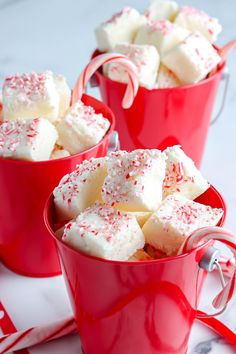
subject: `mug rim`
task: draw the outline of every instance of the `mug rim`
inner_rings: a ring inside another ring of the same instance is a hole
[[[109,138],[115,128],[115,116],[113,112],[103,101],[99,100],[92,96],[85,94],[82,95],[90,99],[91,98],[96,101],[104,105],[109,113],[111,118],[111,120],[109,120],[110,124],[108,131],[106,133],[100,141],[95,145],[85,150],[75,154],[66,157],[49,160],[40,161],[36,161],[20,160],[8,158],[0,157],[0,164],[12,164],[30,166],[37,166],[58,163],[61,161],[67,161],[73,158],[83,157],[83,155],[92,152],[92,151],[97,149],[99,146],[103,144],[105,139]]]
[[[86,253],[67,244],[57,237],[55,232],[52,228],[52,226],[49,221],[49,208],[53,202],[53,193],[51,193],[47,199],[44,209],[43,213],[43,217],[45,225],[52,238],[56,241],[56,246],[58,250],[57,242],[59,242],[62,246],[71,251],[75,254],[82,256],[91,260],[107,263],[121,265],[137,265],[142,266],[140,265],[154,264],[163,262],[167,262],[178,259],[186,257],[197,250],[199,250],[204,247],[209,243],[211,243],[211,240],[207,241],[207,242],[195,247],[189,251],[179,255],[175,256],[169,256],[165,258],[156,259],[152,260],[136,261],[125,261],[105,259],[103,258],[87,254]],[[227,210],[225,201],[221,195],[214,186],[210,185],[210,187],[219,197],[221,201],[224,214],[219,222],[221,227],[224,223],[225,219]]]
[[[140,85],[138,90],[140,90],[146,92],[150,92],[154,93],[158,91],[162,91],[162,92],[166,91],[169,92],[175,90],[175,91],[179,91],[189,89],[206,84],[209,82],[214,80],[217,76],[221,75],[227,63],[225,59],[220,65],[220,66],[214,74],[210,77],[204,79],[196,83],[190,84],[185,84],[181,86],[164,88],[155,88],[149,89],[145,87],[141,86]],[[126,86],[128,84],[112,80],[101,72],[101,69],[99,69],[94,73],[96,74],[94,75],[98,77],[98,81],[101,76],[105,81],[114,83],[118,84],[122,86]],[[107,53],[105,52],[101,52],[97,49],[95,49],[91,55],[91,59],[95,58],[97,55]]]

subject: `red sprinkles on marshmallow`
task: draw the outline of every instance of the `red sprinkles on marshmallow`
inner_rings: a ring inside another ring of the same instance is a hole
[[[147,243],[169,255],[175,255],[186,238],[193,232],[199,228],[207,226],[214,226],[218,224],[223,214],[223,210],[215,208],[191,201],[179,194],[175,194],[173,195],[169,195],[162,203],[158,210],[154,213],[152,215],[144,225],[143,230],[145,237]]]
[[[119,151],[111,154],[108,159],[108,175],[105,180],[102,191],[102,196],[105,202],[115,205],[118,208],[129,211],[142,211],[155,210],[158,206],[162,199],[162,185],[165,174],[165,156],[158,150],[152,149],[154,150],[138,150],[128,153],[125,151]]]
[[[76,220],[66,225],[62,239],[65,242],[73,247],[91,255],[103,258],[115,260],[128,260],[136,251],[144,246],[144,236],[136,220],[135,216],[127,213],[121,212],[103,204],[95,203],[94,205],[88,208],[77,217]]]

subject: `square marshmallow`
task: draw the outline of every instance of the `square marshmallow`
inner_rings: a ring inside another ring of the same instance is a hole
[[[151,150],[140,150],[142,149],[130,152],[122,151],[111,153],[108,159],[108,175],[105,179],[102,191],[102,197],[104,201],[119,209],[127,211],[151,211],[157,209],[162,199],[162,186],[165,175],[165,169],[166,165],[164,156],[160,151],[155,149]]]
[[[54,197],[54,202],[56,206],[57,215],[60,220],[69,220],[76,217],[81,212],[91,205],[97,200],[101,200],[101,191],[103,183],[107,173],[106,158],[92,158],[92,159],[83,161],[73,172],[64,176],[57,187],[55,188],[53,193]]]
[[[155,46],[159,53],[161,58],[165,53],[185,39],[189,34],[188,30],[170,22],[167,20],[161,20],[163,21],[158,21],[151,23],[147,23],[141,26],[135,38],[134,43],[137,44],[147,44]]]
[[[175,255],[186,238],[193,232],[199,228],[209,226],[216,226],[220,220],[223,214],[223,210],[200,204],[189,200],[179,194],[175,194],[169,196],[164,200],[159,208],[148,220],[142,229],[147,243],[167,254],[168,256]]]
[[[63,158],[70,156],[70,153],[62,147],[58,145],[57,144],[54,148],[54,149],[51,154],[50,159],[52,160],[56,159]]]
[[[103,117],[101,113],[97,114],[93,108],[89,106],[84,105],[80,100],[71,107],[63,119],[60,120],[56,126],[58,131],[59,137],[59,145],[61,145],[71,154],[75,154],[90,148],[100,142],[106,133],[110,125],[109,120]]]
[[[125,7],[118,13],[112,16],[112,18],[107,21],[96,28],[95,32],[97,41],[98,49],[102,52],[109,51],[113,50],[114,46],[118,43],[123,42],[127,43],[131,43],[133,40],[139,27],[146,21],[145,17],[140,15],[136,9],[129,7]]]
[[[51,121],[56,121],[59,117],[63,116],[65,112],[68,108],[70,103],[70,97],[71,93],[64,77],[60,75],[56,76],[50,71],[38,74],[33,72],[28,74],[16,75],[6,78],[3,87],[3,112],[4,120],[12,120],[20,118],[27,119],[42,117],[46,118]]]
[[[164,65],[166,65],[169,69],[175,73],[179,80],[186,84],[191,84],[196,83],[205,78],[210,71],[215,68],[221,59],[217,52],[207,40],[199,33],[191,33],[186,39],[170,50],[166,52],[162,59]]]
[[[142,231],[137,222],[135,217],[102,204],[97,203],[80,214],[75,221],[68,223],[65,227],[62,240],[76,249],[80,250],[90,255],[106,259],[122,261],[128,260],[136,251],[144,246],[144,237]]]
[[[184,152],[179,145],[171,147],[168,147],[164,152],[167,157],[166,164],[166,175],[163,184],[163,192],[164,198],[170,194],[179,193],[187,198],[192,200],[196,198],[205,192],[210,186],[206,179],[202,176],[201,172],[197,169],[194,163]]]
[[[222,26],[219,23],[217,19],[209,16],[204,12],[188,6],[183,6],[181,9],[174,22],[179,25],[187,29],[192,32],[200,32],[206,39],[212,43],[216,41],[219,34],[222,30]]]
[[[179,80],[172,71],[162,64],[161,64],[159,68],[158,74],[157,77],[157,88],[172,88],[181,86],[181,82]]]
[[[49,160],[58,136],[56,129],[47,119],[41,118],[34,119],[29,119],[25,120],[21,119],[12,121],[5,121],[0,124],[0,156],[6,158],[34,161],[40,161]]]
[[[167,0],[153,0],[148,8],[145,13],[145,15],[148,19],[149,21],[166,20],[173,21],[177,14],[179,6],[178,5],[175,1]]]
[[[152,89],[155,85],[157,76],[157,72],[159,67],[160,62],[160,58],[158,53],[155,47],[151,45],[124,44],[123,44],[117,44],[114,49],[114,51],[125,55],[137,66],[140,86],[147,87],[145,88]],[[128,83],[129,80],[127,72],[122,65],[116,63],[112,63],[105,66],[105,72],[110,79],[116,81],[124,83]]]

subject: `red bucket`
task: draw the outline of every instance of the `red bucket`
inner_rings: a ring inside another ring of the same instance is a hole
[[[62,266],[64,276],[78,329],[81,339],[84,354],[135,354],[165,354],[169,353],[182,354],[187,353],[188,340],[192,325],[195,318],[204,272],[198,265],[203,255],[210,246],[211,242],[199,247],[188,253],[175,257],[151,261],[137,262],[125,262],[111,261],[89,256],[71,248],[56,237],[53,228],[56,222],[53,199],[51,195],[46,205],[44,215],[47,228],[56,241]],[[198,201],[216,207],[222,207],[226,213],[225,203],[217,191],[212,187],[199,198]],[[221,219],[220,225],[224,224],[224,218]]]
[[[38,277],[45,277],[60,274],[61,270],[56,250],[54,241],[49,235],[43,220],[43,209],[48,196],[64,175],[74,170],[79,163],[86,159],[93,157],[102,157],[106,155],[111,134],[114,129],[115,121],[113,113],[106,105],[90,96],[84,95],[82,100],[85,104],[93,107],[97,113],[101,113],[110,120],[111,125],[109,130],[103,139],[95,146],[81,153],[68,157],[59,159],[40,162],[34,162],[0,159],[0,188],[1,202],[0,225],[1,232],[0,237],[0,257],[6,266],[18,273],[24,275]]]
[[[92,83],[99,86],[103,101],[111,108],[115,115],[116,119],[116,129],[119,133],[121,148],[129,151],[140,148],[145,149],[157,148],[162,150],[169,146],[178,144],[181,145],[186,154],[192,158],[197,166],[200,166],[212,113],[215,100],[219,84],[225,64],[213,76],[196,84],[175,88],[157,89],[149,90],[140,86],[136,97],[131,108],[127,109],[122,108],[121,103],[127,85],[113,81],[102,74],[101,70],[96,72]],[[101,53],[97,50],[93,53],[92,58]],[[224,98],[226,92],[228,80],[226,80]]]

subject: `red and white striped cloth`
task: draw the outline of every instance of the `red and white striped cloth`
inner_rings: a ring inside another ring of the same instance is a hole
[[[138,75],[138,71],[136,65],[132,62],[125,56],[121,54],[115,53],[108,53],[102,54],[97,56],[90,61],[81,74],[78,79],[74,88],[72,96],[72,103],[77,102],[75,101],[81,100],[82,96],[87,84],[92,76],[102,65],[107,64],[112,62],[116,62],[122,65],[127,71],[129,80],[127,86],[124,97],[122,103],[123,108],[130,108],[137,93],[139,85]]]
[[[229,247],[232,252],[235,260],[236,258],[236,236],[220,227],[205,227],[199,229],[192,234],[184,243],[181,248],[181,252],[184,253],[191,250],[199,244],[210,240],[214,240],[219,241],[223,243]],[[213,302],[213,306],[218,309],[223,307],[227,305],[236,290],[236,271],[235,262],[231,259],[231,264],[233,268],[232,274],[225,286],[219,294],[214,298]]]

